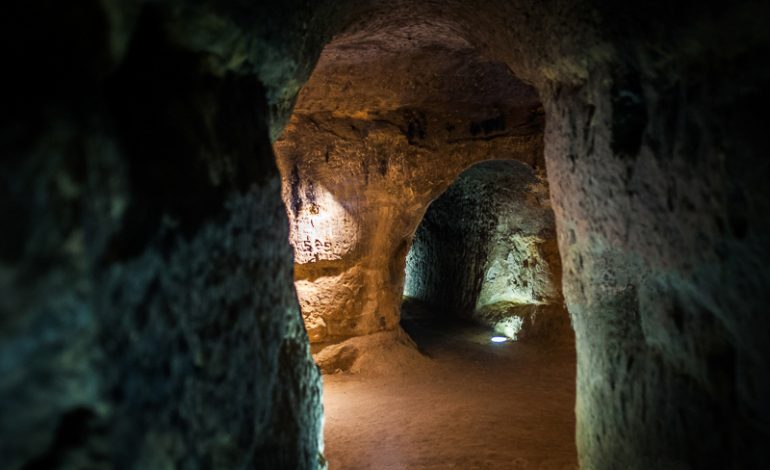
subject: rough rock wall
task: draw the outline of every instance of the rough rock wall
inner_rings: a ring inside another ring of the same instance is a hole
[[[561,269],[553,213],[550,208],[547,183],[526,165],[518,162],[495,161],[477,164],[464,172],[430,207],[416,232],[407,258],[404,296],[428,304],[444,315],[452,314],[482,322],[515,339],[537,332],[544,335],[568,322],[561,295]]]
[[[755,65],[749,57],[768,53],[768,38],[750,17],[768,13],[745,4],[733,7],[635,9],[628,13],[610,9],[601,13],[614,22],[604,36],[615,47],[611,58],[594,62],[582,87],[551,86],[546,99],[548,115],[546,157],[564,264],[564,292],[573,318],[578,346],[577,440],[584,468],[760,468],[768,465],[770,457],[762,442],[770,434],[770,410],[764,397],[770,393],[770,326],[764,313],[770,279],[767,272],[770,195],[759,174],[769,174],[760,154],[767,150],[767,138],[752,132],[759,107],[768,105],[761,91],[769,76],[767,67]]]
[[[39,11],[31,4],[17,10],[2,31],[25,45],[6,55],[14,71],[12,85],[2,91],[4,106],[0,139],[2,246],[0,261],[0,463],[4,469],[103,468],[318,468],[321,418],[320,379],[311,357],[292,285],[292,266],[285,213],[280,196],[280,181],[268,137],[269,95],[263,77],[248,68],[223,68],[215,51],[200,51],[179,33],[181,9],[142,8],[111,2],[46,3]]]
[[[764,444],[770,435],[770,410],[765,396],[770,396],[770,321],[767,315],[770,254],[770,187],[765,183],[770,172],[764,155],[770,143],[762,126],[770,64],[760,59],[768,54],[770,36],[763,24],[770,13],[766,2],[641,2],[633,4],[592,1],[392,1],[360,2],[346,29],[361,36],[376,35],[407,24],[441,25],[456,32],[492,60],[503,61],[519,77],[535,84],[546,109],[545,157],[562,259],[564,294],[576,332],[578,361],[577,436],[581,466],[592,469],[637,468],[765,468],[770,460]]]
[[[201,68],[252,74],[265,85],[274,133],[327,36],[337,30],[324,9],[332,5],[349,31],[371,35],[393,24],[445,25],[523,79],[536,84],[547,113],[545,154],[564,270],[564,294],[576,329],[578,361],[578,444],[582,468],[769,468],[766,443],[770,434],[770,376],[769,273],[770,200],[766,151],[770,147],[763,117],[768,107],[768,2],[743,0],[733,2],[653,1],[633,3],[562,0],[457,0],[316,2],[287,0],[280,2],[229,1],[174,8],[173,32],[179,43],[209,56]],[[90,2],[44,2],[38,12],[28,3],[1,17],[7,85],[2,89],[2,212],[1,329],[2,460],[12,468],[37,457],[60,459],[85,446],[70,439],[92,413],[107,417],[93,423],[140,422],[137,414],[111,414],[125,398],[100,391],[112,383],[96,367],[100,353],[94,337],[124,335],[103,321],[103,307],[95,308],[104,268],[115,265],[102,246],[122,227],[120,204],[107,203],[114,194],[135,193],[140,183],[124,168],[133,158],[100,97],[100,85],[122,59],[140,10],[131,2],[102,0]],[[163,228],[172,240],[192,240],[200,227],[209,222],[224,231],[228,224],[207,214],[184,235],[180,225]],[[163,306],[171,296],[166,284],[158,283],[147,295]],[[254,279],[266,283],[281,276],[257,266]],[[65,174],[89,175],[80,192]],[[167,356],[153,353],[147,364],[177,364]],[[137,254],[169,245],[155,241],[139,246]],[[82,404],[95,404],[101,396],[108,406],[80,412]],[[271,377],[268,359],[255,377]],[[201,466],[208,465],[208,447],[200,447]],[[102,440],[107,449],[119,450],[119,444],[107,437]],[[179,446],[191,450],[199,440],[192,436]],[[146,207],[167,207],[149,194]],[[275,318],[257,313],[260,327]],[[262,412],[271,404],[259,400],[253,409]],[[140,370],[138,384],[153,375]],[[285,403],[312,403],[285,396]],[[111,436],[98,427],[90,436]],[[64,431],[54,440],[56,421]],[[142,340],[133,335],[130,352]],[[130,315],[142,322],[141,308]]]
[[[525,161],[542,169],[542,114],[535,90],[515,79],[503,64],[481,58],[452,32],[418,25],[365,40],[357,36],[335,39],[323,52],[316,70],[300,95],[291,122],[275,146],[283,178],[283,194],[291,225],[291,237],[295,252],[296,287],[311,342],[330,342],[397,328],[402,296],[405,257],[413,234],[431,200],[438,196],[461,171],[477,161],[505,158]]]
[[[420,16],[451,25],[473,44],[509,66],[517,76],[535,83],[546,109],[545,157],[563,265],[565,299],[575,326],[578,358],[577,437],[581,467],[590,469],[643,468],[765,468],[770,460],[765,444],[770,432],[770,318],[764,313],[770,301],[770,224],[770,199],[766,153],[770,143],[762,126],[770,64],[762,59],[770,50],[770,35],[764,25],[770,9],[766,2],[627,2],[470,1],[369,3],[370,10],[351,24],[353,31],[379,30]]]
[[[768,174],[759,154],[768,145],[759,134],[751,136],[759,98],[759,69],[732,52],[703,61],[677,51],[677,65],[657,57],[657,51],[641,47],[630,64],[597,67],[579,89],[552,88],[546,111],[555,118],[548,125],[546,155],[564,265],[564,292],[575,326],[578,349],[577,439],[582,465],[588,468],[617,468],[621,463],[633,468],[761,468],[770,464],[770,457],[762,443],[770,434],[770,411],[765,398],[770,392],[770,326],[764,313],[770,276],[764,264],[768,258],[768,203],[770,196],[757,174]],[[724,28],[739,28],[728,20],[718,25],[706,23],[691,41],[716,51],[722,48],[710,42]],[[746,70],[747,78],[726,80],[724,69]]]

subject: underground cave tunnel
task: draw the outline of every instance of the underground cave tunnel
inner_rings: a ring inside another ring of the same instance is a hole
[[[535,89],[516,78],[504,63],[486,58],[454,31],[444,26],[416,24],[381,30],[376,34],[341,36],[328,43],[300,95],[285,133],[275,143],[295,260],[295,285],[315,361],[324,373],[325,447],[331,468],[409,468],[429,462],[438,469],[448,460],[463,467],[505,468],[512,460],[523,466],[574,467],[574,340],[561,294],[561,269],[542,151],[544,112]],[[497,429],[504,422],[518,423],[507,433]],[[516,345],[495,344],[492,340],[523,341]],[[514,441],[527,441],[529,445],[511,448]],[[464,402],[462,413],[452,409]],[[383,448],[377,436],[389,442]]]
[[[0,461],[2,469],[346,469],[544,468],[697,470],[770,468],[770,288],[770,174],[766,125],[770,6],[767,1],[425,0],[31,1],[10,3],[0,17],[5,83],[0,92]],[[523,229],[502,245],[499,239],[516,223]],[[488,194],[484,175],[501,179]],[[489,343],[492,332],[517,341]],[[517,222],[528,210],[541,215]]]
[[[561,268],[546,179],[524,163],[512,161],[481,162],[467,170],[431,205],[416,232],[407,256],[403,311],[444,313],[433,317],[438,321],[451,317],[471,320],[489,327],[496,333],[512,340],[536,336],[543,337],[563,335],[570,327],[560,290]]]

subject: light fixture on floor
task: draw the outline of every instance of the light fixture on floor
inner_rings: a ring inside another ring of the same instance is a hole
[[[508,338],[503,336],[493,336],[489,339],[494,343],[500,343],[508,341]]]

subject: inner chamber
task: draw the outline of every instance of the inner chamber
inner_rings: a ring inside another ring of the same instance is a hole
[[[315,361],[325,374],[326,454],[333,468],[386,468],[390,465],[411,465],[431,455],[435,463],[455,452],[451,462],[468,462],[478,436],[496,432],[498,438],[486,444],[498,450],[482,458],[489,468],[506,468],[512,458],[527,457],[513,442],[523,439],[533,441],[529,463],[571,468],[576,465],[574,442],[574,338],[561,294],[561,270],[543,155],[544,112],[535,89],[515,77],[504,63],[486,58],[447,25],[419,23],[339,36],[325,48],[311,77],[300,93],[291,119],[275,146],[295,259],[295,285]],[[441,435],[444,444],[461,438],[463,445],[415,445],[430,434]],[[406,439],[385,450],[378,437],[393,433]],[[463,402],[470,408],[461,418],[452,409]],[[424,400],[433,400],[435,413],[426,413]],[[501,346],[489,342],[495,335],[507,342]],[[431,427],[456,429],[453,433],[431,431]],[[348,382],[351,373],[367,379]],[[511,420],[523,422],[518,427],[507,424]],[[393,398],[403,401],[394,409]]]
[[[409,26],[377,36],[339,38],[326,47],[312,76],[300,94],[288,127],[275,146],[291,228],[291,242],[295,249],[295,274],[297,290],[311,343],[332,343],[356,336],[395,329],[398,325],[406,257],[413,235],[429,204],[447,189],[461,172],[478,162],[496,159],[519,160],[540,172],[544,171],[542,140],[544,115],[535,90],[515,78],[503,63],[485,60],[463,39],[436,26]]]
[[[554,224],[554,216],[550,206],[546,179],[526,164],[514,161],[493,161],[480,163],[462,173],[446,192],[433,202],[416,232],[407,259],[402,317],[443,323],[448,317],[473,321],[491,328],[501,337],[497,341],[533,338],[560,339],[571,335],[568,318],[561,293],[561,268]]]

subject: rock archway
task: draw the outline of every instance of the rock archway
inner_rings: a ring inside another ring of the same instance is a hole
[[[310,468],[321,466],[319,387],[293,291],[288,231],[270,141],[284,130],[297,94],[326,43],[346,44],[348,52],[401,30],[408,45],[414,29],[435,33],[436,44],[478,50],[481,70],[491,63],[534,86],[547,118],[542,143],[563,268],[563,295],[574,325],[578,358],[576,434],[582,468],[768,468],[770,463],[765,444],[770,434],[770,320],[766,313],[770,292],[770,200],[764,119],[767,97],[769,35],[767,2],[627,2],[504,0],[389,1],[135,2],[102,1],[23,2],[3,16],[3,55],[8,63],[0,140],[2,243],[0,251],[0,455],[8,468],[122,465],[129,468],[205,467]],[[366,115],[328,115],[318,128],[347,134],[362,132],[404,148],[449,144],[431,130],[436,116],[402,113],[416,106],[393,99],[382,127]],[[372,308],[398,301],[354,288],[363,315],[330,334],[341,337],[394,325],[392,310]],[[497,135],[500,114],[481,104],[478,117],[457,119],[469,133]],[[366,152],[358,162],[358,176],[367,168],[374,186],[400,167]],[[491,149],[505,140],[522,143],[505,158],[529,159],[534,132],[476,142]],[[433,184],[434,193],[413,195],[430,201],[467,165],[460,165]],[[414,229],[422,214],[398,221],[384,211],[389,226]],[[530,122],[519,100],[519,111],[504,123]],[[379,242],[376,233],[365,236],[386,252],[401,248]],[[363,250],[355,255],[381,263],[384,255]],[[334,127],[345,120],[364,127]],[[312,206],[301,190],[302,210]],[[412,85],[395,82],[395,92]]]
[[[569,336],[570,325],[561,294],[561,268],[552,211],[550,207],[547,184],[526,164],[509,161],[496,161],[477,164],[461,174],[445,193],[432,203],[415,234],[407,259],[404,299],[407,304],[417,303],[421,307],[442,312],[442,316],[453,316],[472,320],[491,327],[499,334],[514,340],[535,336],[553,339]]]
[[[310,340],[314,343],[332,343],[355,337],[398,328],[405,260],[413,235],[429,204],[451,184],[460,172],[476,162],[492,159],[516,159],[543,170],[542,144],[543,112],[534,89],[514,77],[504,63],[483,58],[467,41],[445,25],[402,24],[374,36],[346,35],[327,44],[311,77],[303,89],[285,133],[275,144],[294,246],[296,287]]]

